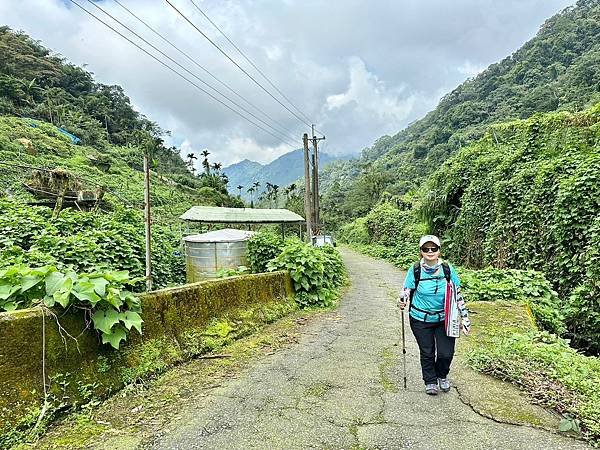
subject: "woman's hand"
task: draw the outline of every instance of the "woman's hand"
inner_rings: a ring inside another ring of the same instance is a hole
[[[399,308],[404,310],[407,306],[409,302],[410,296],[410,289],[404,289],[400,296],[399,296],[397,300]]]

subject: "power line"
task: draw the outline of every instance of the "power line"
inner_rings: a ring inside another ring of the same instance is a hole
[[[264,121],[248,110],[209,84],[175,60],[152,44],[126,25],[120,21],[101,7],[91,0],[86,0],[91,4],[101,11],[146,44],[179,67],[205,85],[223,97],[249,115],[281,135],[278,139],[284,138],[283,141],[291,138],[284,133],[282,133],[271,125]]]
[[[284,104],[278,99],[268,90],[234,60],[213,41],[201,30],[192,22],[178,9],[172,4],[170,0],[165,0],[172,8],[194,28],[206,39],[237,67],[257,85],[272,98],[289,112],[301,122],[310,127],[311,125],[310,121],[306,121]]]
[[[284,129],[286,127],[277,121],[237,92],[226,83],[221,80],[211,72],[178,47],[175,45],[129,9],[118,0],[114,0],[114,2],[136,19],[152,32],[177,51],[215,80],[247,104],[259,112],[265,117],[282,128],[278,129],[274,127],[273,128],[285,135],[289,132]]]
[[[244,58],[276,91],[293,107],[308,121],[311,122],[311,119],[305,114],[272,82],[249,58],[207,15],[193,0],[189,0],[194,6],[226,39]]]
[[[213,99],[258,128],[279,140],[282,138],[275,135],[258,124],[254,122],[213,95],[167,64],[137,44],[110,25],[79,4],[74,0],[68,0],[73,4],[104,25],[123,38],[156,61],[160,64],[180,77]],[[286,140],[282,140],[288,145],[295,149],[296,144],[292,144]]]

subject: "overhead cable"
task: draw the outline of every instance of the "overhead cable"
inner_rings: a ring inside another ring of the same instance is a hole
[[[134,35],[139,39],[173,63],[175,64],[196,79],[223,97],[249,115],[281,135],[278,139],[284,139],[282,140],[292,139],[284,133],[282,133],[271,125],[255,115],[244,107],[227,96],[212,86],[165,53],[149,42],[133,30],[112,15],[104,9],[91,0],[85,0],[91,4]]]
[[[254,104],[241,95],[227,84],[220,79],[190,56],[153,28],[146,22],[124,5],[118,0],[112,0],[118,5],[141,23],[152,32],[169,45],[185,57],[192,63],[202,70],[211,77],[247,104],[259,112],[265,117],[277,125],[282,128],[273,128],[285,135],[290,132],[285,130],[285,126],[280,123]]]
[[[281,141],[281,137],[277,136],[271,132],[248,118],[241,113],[230,106],[204,89],[157,57],[146,50],[110,25],[82,6],[74,0],[67,0],[98,21],[146,54],[163,66],[177,75],[189,83],[193,86],[230,110],[242,118],[268,134]],[[288,141],[284,140],[285,143],[293,148],[297,148],[297,144],[292,144]]]
[[[225,52],[186,16],[176,7],[172,4],[170,0],[165,0],[175,11],[195,29],[216,48],[229,60],[258,86],[272,98],[301,122],[310,127],[311,125],[310,121],[307,121],[301,117],[284,104],[278,99],[267,89]]]
[[[216,25],[204,11],[192,0],[190,1],[194,6],[223,36],[242,56],[274,89],[297,111],[309,122],[312,120],[292,102],[253,62],[220,28]]]

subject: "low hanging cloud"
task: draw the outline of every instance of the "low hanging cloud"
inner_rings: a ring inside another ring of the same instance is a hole
[[[394,134],[432,109],[445,93],[494,62],[513,52],[534,35],[543,21],[576,0],[458,0],[451,2],[444,0],[388,2],[293,0],[238,1],[196,0],[199,5],[327,137],[327,152],[334,154],[356,154],[383,134]],[[75,64],[85,65],[101,83],[122,85],[138,110],[173,133],[168,142],[181,148],[183,156],[209,149],[212,161],[220,161],[226,165],[246,158],[265,163],[301,145],[301,136],[310,129],[266,94],[246,77],[162,0],[119,0],[127,7],[262,111],[250,107],[156,37],[112,0],[95,2],[128,25],[199,77],[214,85],[262,119],[285,133],[285,139],[278,132],[266,133],[199,91],[65,0],[2,0],[0,4],[0,21],[12,28],[23,31]],[[170,0],[196,24],[266,87],[274,91],[236,52],[188,0]],[[85,0],[76,1],[106,20],[110,20]],[[202,87],[201,82],[186,74]]]

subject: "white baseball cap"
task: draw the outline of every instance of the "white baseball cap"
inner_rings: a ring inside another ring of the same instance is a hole
[[[419,244],[419,248],[421,248],[425,243],[430,242],[434,243],[435,244],[439,247],[441,247],[441,244],[439,238],[433,235],[425,235],[420,239]]]

